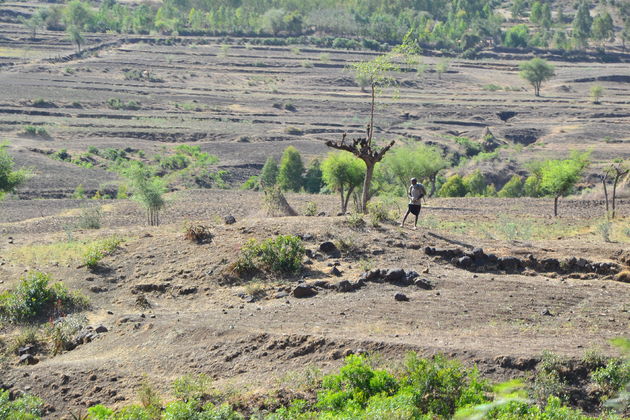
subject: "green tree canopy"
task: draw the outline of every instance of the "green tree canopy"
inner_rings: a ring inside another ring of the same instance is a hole
[[[484,196],[486,189],[486,183],[484,177],[479,170],[477,170],[463,178],[463,182],[466,188],[468,195],[473,196]]]
[[[14,162],[12,158],[6,150],[6,145],[0,144],[0,199],[2,199],[6,193],[11,193],[28,178],[29,173],[25,169],[14,171]]]
[[[269,156],[266,161],[261,171],[260,178],[259,180],[262,187],[267,188],[276,185],[279,169],[275,157]]]
[[[548,61],[538,58],[533,58],[527,62],[521,63],[520,66],[520,76],[531,84],[534,88],[535,96],[540,96],[540,88],[542,83],[550,79],[555,75],[554,66],[546,62]]]
[[[523,190],[523,182],[521,177],[517,175],[513,175],[512,177],[503,187],[498,193],[498,196],[504,198],[509,198],[518,197],[522,196]]]
[[[306,172],[304,179],[304,188],[306,192],[313,194],[318,194],[323,186],[322,174],[321,165],[319,159],[314,159],[309,166]]]
[[[554,216],[557,216],[557,206],[559,198],[567,195],[572,192],[574,186],[581,177],[584,170],[589,164],[589,152],[580,154],[578,153],[573,153],[571,158],[563,160],[548,160],[543,162],[540,167],[540,189],[543,193],[554,197]]]
[[[341,200],[341,212],[345,214],[350,196],[355,189],[361,186],[365,171],[365,165],[363,161],[349,152],[341,151],[339,152],[331,152],[321,164],[322,176],[324,182],[329,190],[339,192]]]
[[[292,146],[288,146],[285,150],[281,159],[278,175],[277,182],[282,190],[290,190],[298,193],[303,186],[304,178],[303,180],[304,166],[300,154],[296,148]]]
[[[163,195],[166,190],[164,180],[158,177],[152,177],[150,171],[146,168],[140,165],[134,165],[127,171],[133,192],[132,198],[143,206],[147,212],[147,221],[148,225],[153,226],[159,225],[159,213],[166,204]]]
[[[609,40],[614,39],[614,27],[612,18],[608,12],[604,12],[599,14],[594,18],[592,26],[592,35],[593,39],[600,42],[603,46],[605,42]]]
[[[576,45],[581,48],[588,46],[588,40],[591,35],[591,29],[593,20],[590,14],[589,3],[587,0],[581,0],[578,6],[577,11],[572,24],[572,36]]]
[[[466,195],[467,191],[466,187],[461,176],[456,174],[448,178],[448,180],[443,184],[438,193],[439,197],[463,197]]]
[[[424,181],[427,180],[432,183],[432,189],[430,195],[433,195],[435,188],[435,180],[440,171],[448,167],[449,163],[444,157],[440,149],[436,147],[417,143],[393,148],[385,157],[382,163],[384,171],[397,180],[404,189],[409,185],[410,179],[414,177]]]

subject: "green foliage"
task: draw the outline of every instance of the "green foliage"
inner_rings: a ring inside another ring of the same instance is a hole
[[[319,194],[323,185],[321,165],[319,159],[314,159],[309,166],[304,177],[304,188],[305,192],[312,194]]]
[[[121,99],[117,98],[111,98],[107,101],[107,105],[111,108],[117,110],[139,110],[141,107],[140,103],[132,100],[125,103]]]
[[[288,190],[298,192],[303,187],[304,179],[303,180],[304,166],[300,155],[295,147],[289,146],[284,151],[281,160],[278,172],[277,182],[282,190]]]
[[[353,191],[361,186],[365,172],[365,164],[351,153],[343,151],[338,152],[330,152],[322,163],[321,167],[323,180],[328,190],[339,192],[341,197],[341,213],[346,212],[349,199]]]
[[[116,237],[109,238],[93,242],[87,249],[83,255],[82,260],[83,264],[90,269],[95,269],[103,258],[111,253],[118,248],[123,241],[120,237]]]
[[[512,177],[503,187],[498,193],[498,196],[504,198],[515,197],[519,197],[523,195],[523,182],[521,177],[517,175],[513,175]]]
[[[488,413],[487,418],[493,420],[517,420],[521,419],[534,420],[550,420],[554,419],[581,420],[588,420],[593,418],[583,414],[579,411],[562,405],[561,399],[551,395],[546,401],[546,405],[542,408],[536,405],[531,405],[522,400],[512,400],[493,409]]]
[[[318,206],[317,208],[317,203],[313,202],[314,201],[310,201],[306,203],[306,208],[304,214],[306,216],[316,216],[317,214]]]
[[[541,195],[540,184],[541,180],[539,175],[534,174],[527,177],[523,185],[523,195],[530,197],[538,197]]]
[[[590,90],[590,94],[593,102],[595,104],[599,104],[604,91],[603,87],[600,85],[593,85]]]
[[[240,187],[241,190],[258,190],[260,186],[260,176],[254,176],[256,175],[249,177]]]
[[[278,165],[275,159],[271,156],[269,156],[266,161],[261,171],[259,182],[263,188],[268,188],[272,187],[276,185],[279,170]]]
[[[48,326],[48,330],[52,346],[52,352],[54,355],[59,354],[66,350],[70,349],[76,334],[87,325],[87,319],[84,315],[72,314],[61,318]]]
[[[624,388],[630,381],[630,360],[614,359],[610,359],[606,365],[595,370],[592,374],[592,378],[605,395],[607,397],[611,397]]]
[[[14,170],[14,162],[12,158],[7,152],[5,144],[0,144],[0,201],[5,194],[14,192],[28,177],[29,173],[25,170]]]
[[[484,177],[479,170],[474,171],[474,172],[463,178],[463,182],[467,191],[468,195],[473,196],[484,196],[486,191],[486,183]]]
[[[36,397],[29,395],[24,395],[10,401],[10,390],[0,390],[0,420],[33,420],[40,419],[43,414],[43,401]]]
[[[565,196],[571,192],[575,184],[580,178],[584,170],[589,164],[589,152],[581,154],[573,154],[571,158],[563,160],[548,160],[543,162],[540,168],[540,190],[544,193],[556,197]]]
[[[520,76],[531,84],[534,88],[535,96],[540,96],[540,88],[542,83],[550,79],[555,75],[554,66],[547,63],[547,61],[536,57],[527,62],[521,63],[520,66]]]
[[[530,36],[529,31],[527,26],[523,24],[519,24],[514,26],[507,30],[505,35],[504,44],[508,47],[518,47],[523,48],[528,46]]]
[[[588,45],[588,40],[591,35],[591,29],[593,20],[590,14],[590,3],[586,0],[580,0],[572,25],[572,36],[576,46],[583,48]]]
[[[23,129],[23,133],[28,135],[35,136],[43,137],[47,137],[50,135],[44,127],[39,127],[30,125],[26,125]]]
[[[198,401],[208,394],[212,382],[211,378],[204,374],[198,375],[185,375],[173,382],[172,387],[174,396],[179,399],[185,402],[194,401]]]
[[[80,229],[100,229],[102,216],[102,211],[100,207],[86,207],[81,210],[76,226]]]
[[[15,290],[0,294],[0,317],[16,323],[27,322],[50,314],[54,311],[60,313],[83,309],[88,306],[87,298],[76,292],[71,292],[61,283],[49,284],[52,280],[50,275],[39,272],[31,272],[23,277]]]
[[[279,235],[274,238],[270,238],[259,242],[254,239],[249,240],[241,249],[240,255],[235,265],[235,269],[238,273],[243,274],[251,273],[260,270],[266,271],[277,274],[287,275],[294,274],[300,271],[302,267],[302,262],[305,252],[301,239],[295,236],[289,235]]]
[[[443,197],[463,197],[466,195],[467,191],[466,187],[461,176],[456,174],[448,178],[448,180],[443,184],[438,192],[438,196]]]
[[[165,185],[163,180],[156,177],[152,177],[147,169],[137,165],[130,168],[128,174],[133,192],[133,199],[139,202],[147,210],[147,221],[148,225],[153,226],[159,225],[159,212],[166,204],[162,194],[165,192]]]
[[[399,184],[404,190],[408,186],[411,178],[416,178],[422,181],[427,181],[434,182],[439,172],[448,167],[449,163],[444,157],[440,149],[436,147],[417,143],[415,144],[402,146],[394,148],[387,153],[382,161],[383,171],[391,175]]]
[[[463,147],[465,151],[465,155],[468,157],[472,157],[477,155],[483,151],[483,148],[481,144],[471,140],[466,137],[454,137],[453,139],[455,142]]]

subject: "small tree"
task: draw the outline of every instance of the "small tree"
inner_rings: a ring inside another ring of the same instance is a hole
[[[278,175],[277,182],[281,189],[285,191],[290,190],[298,193],[303,186],[304,179],[303,181],[304,166],[300,155],[297,149],[293,146],[289,146],[285,150],[281,159]]]
[[[542,19],[543,13],[542,11],[543,5],[539,0],[535,0],[531,7],[530,16],[530,21],[534,24],[540,24]]]
[[[341,141],[327,141],[326,145],[333,148],[350,152],[365,162],[366,167],[361,200],[361,211],[367,214],[367,206],[370,196],[370,188],[376,164],[382,160],[385,154],[394,145],[394,141],[379,149],[372,145],[374,130],[374,116],[376,96],[382,89],[395,83],[395,79],[389,74],[398,69],[394,62],[396,57],[409,55],[416,52],[416,47],[407,44],[407,38],[404,44],[396,49],[391,53],[379,56],[370,61],[356,63],[352,66],[357,80],[365,80],[370,87],[371,94],[369,124],[366,137],[353,139],[346,144],[346,133],[343,134]]]
[[[532,60],[520,64],[520,76],[529,82],[534,88],[535,92],[535,96],[540,96],[540,88],[543,82],[548,80],[555,75],[553,66],[549,64],[545,60],[538,58],[533,58]]]
[[[4,144],[0,144],[0,199],[2,199],[6,193],[12,193],[28,178],[29,172],[23,169],[22,170],[14,171],[14,162],[12,158],[8,153]]]
[[[463,182],[465,186],[467,191],[467,195],[474,196],[484,196],[486,189],[486,184],[485,179],[483,175],[479,170],[477,170],[463,178]]]
[[[304,188],[306,192],[312,194],[319,194],[322,186],[322,173],[320,161],[318,159],[314,159],[309,166],[306,172],[304,179]]]
[[[461,176],[456,174],[452,176],[443,184],[438,193],[439,197],[464,197],[467,192],[466,187]]]
[[[554,216],[558,216],[558,201],[560,197],[568,195],[572,190],[574,186],[581,177],[584,170],[589,165],[588,153],[582,154],[574,154],[570,159],[562,160],[549,160],[545,161],[541,164],[540,171],[541,180],[540,185],[541,191],[546,194],[554,197]]]
[[[604,47],[606,41],[614,39],[614,27],[612,18],[608,12],[604,12],[603,14],[598,14],[594,19],[592,25],[592,35],[594,40],[599,41],[602,48]]]
[[[588,44],[588,40],[591,35],[591,28],[593,20],[590,14],[589,3],[585,0],[581,0],[578,6],[577,11],[572,24],[572,36],[576,45],[580,48],[585,48]]]
[[[592,100],[594,104],[600,104],[600,100],[603,94],[604,90],[602,86],[600,85],[595,85],[591,87],[590,92]]]
[[[146,168],[139,166],[135,166],[129,170],[129,175],[131,186],[133,190],[133,199],[139,202],[147,210],[147,222],[149,226],[159,226],[159,213],[166,204],[163,195],[165,191],[164,181],[158,177],[152,177]]]
[[[442,74],[446,73],[448,70],[450,63],[451,62],[447,59],[442,59],[436,64],[435,69],[438,75],[438,79],[441,80]]]
[[[43,14],[41,9],[37,11],[28,19],[22,18],[21,21],[31,32],[31,38],[35,38],[37,34],[37,30],[44,26],[45,23]]]
[[[69,26],[67,29],[68,37],[72,42],[75,46],[76,44],[77,52],[80,53],[81,51],[81,46],[84,42],[84,39],[79,29],[75,26]]]
[[[523,185],[522,178],[517,175],[513,175],[512,177],[503,187],[498,193],[498,196],[504,198],[511,198],[518,197],[522,196],[523,190]]]
[[[268,188],[276,185],[279,170],[278,165],[275,158],[269,156],[266,161],[261,171],[260,177],[259,179],[260,183],[263,188]]]
[[[356,188],[360,187],[364,177],[365,169],[365,164],[351,153],[342,151],[342,152],[329,153],[325,160],[321,163],[322,174],[322,178],[329,190],[339,192],[340,196],[342,213],[346,212],[349,199]]]
[[[431,190],[428,196],[433,196],[436,188],[436,179],[439,172],[448,167],[449,163],[444,157],[439,148],[422,144],[414,144],[393,148],[391,151],[383,160],[382,164],[385,171],[393,176],[400,184],[404,189],[408,186],[410,179],[414,177],[431,182]]]
[[[610,216],[614,219],[616,215],[616,198],[617,188],[621,180],[621,184],[630,182],[630,163],[619,160],[605,169],[602,179],[606,203],[606,210],[608,215],[609,209],[609,202],[607,186],[607,180],[611,177],[613,180],[612,209]]]

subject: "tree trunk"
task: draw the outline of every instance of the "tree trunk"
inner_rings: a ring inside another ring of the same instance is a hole
[[[436,182],[437,174],[434,174],[430,176],[429,179],[432,185],[431,184],[431,189],[429,195],[429,197],[433,197],[435,193],[436,189]]]
[[[341,207],[341,212],[345,213],[346,209],[345,210],[344,192],[343,187],[342,185],[340,189]]]
[[[369,200],[369,188],[371,184],[375,163],[370,161],[365,161],[366,165],[366,172],[363,185],[362,199],[361,204],[361,209],[363,213],[367,214],[367,204]]]
[[[375,86],[373,82],[371,85],[371,103],[370,120],[368,136],[368,147],[372,147],[371,146],[373,135],[373,128],[374,120],[375,98]]]
[[[619,178],[620,177],[619,172],[617,172],[614,181],[613,185],[612,202],[612,209],[611,218],[613,219],[615,218],[616,206],[616,190]]]
[[[603,188],[605,196],[606,212],[606,217],[608,217],[609,209],[609,200],[607,188],[607,182],[606,184],[607,179],[607,175],[605,175],[602,179]]]
[[[558,215],[558,204],[559,196],[555,196],[554,199],[554,217],[557,217]]]
[[[348,203],[354,189],[353,187],[351,188],[349,188],[346,194],[345,200],[343,206],[343,213],[346,213],[348,204]]]

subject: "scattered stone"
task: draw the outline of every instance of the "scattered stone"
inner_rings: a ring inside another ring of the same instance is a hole
[[[341,292],[350,292],[356,289],[352,286],[354,285],[347,280],[342,280],[333,285],[336,291]]]
[[[191,286],[192,287],[187,287],[180,289],[179,294],[182,295],[188,295],[192,294],[197,293],[198,290],[197,287]]]
[[[541,315],[546,316],[553,316],[553,315],[549,309],[547,308],[546,308],[541,311]]]
[[[391,283],[398,283],[402,282],[407,279],[406,278],[406,274],[404,270],[399,268],[397,269],[390,269],[385,273],[384,278],[385,281]]]
[[[21,356],[25,354],[35,354],[36,352],[35,347],[32,345],[25,345],[27,346],[20,347],[18,350],[18,355]]]
[[[279,292],[274,295],[274,298],[279,299],[288,297],[290,295],[287,292],[283,291]]]
[[[138,307],[146,309],[151,308],[151,304],[150,303],[144,295],[140,295],[138,296],[137,297],[135,303]]]
[[[28,353],[21,355],[19,358],[18,364],[22,364],[31,365],[37,364],[39,361],[37,358],[32,355]]]
[[[333,267],[330,272],[330,274],[335,276],[339,277],[343,274],[342,273],[337,267],[338,266],[333,266]]]
[[[236,221],[235,217],[231,215],[228,215],[224,217],[224,223],[230,225],[236,223]]]
[[[95,293],[100,293],[108,291],[108,289],[100,286],[92,286],[88,289],[92,292]]]
[[[420,279],[416,279],[413,283],[416,287],[426,290],[431,290],[435,287],[433,283],[429,279],[423,278],[418,278]]]
[[[108,332],[108,329],[104,326],[102,324],[98,326],[93,330],[97,333],[104,333]]]
[[[317,294],[317,291],[312,287],[308,285],[304,284],[299,284],[293,289],[292,293],[294,297],[299,298],[306,298],[314,296]]]
[[[394,295],[394,299],[397,301],[409,301],[409,299],[405,294],[401,293],[397,293]]]
[[[386,252],[384,251],[386,250],[378,248],[380,249],[375,249],[372,251],[372,255],[382,255]]]
[[[320,244],[319,249],[322,252],[328,255],[336,258],[340,257],[341,254],[339,250],[333,242],[327,241]]]

